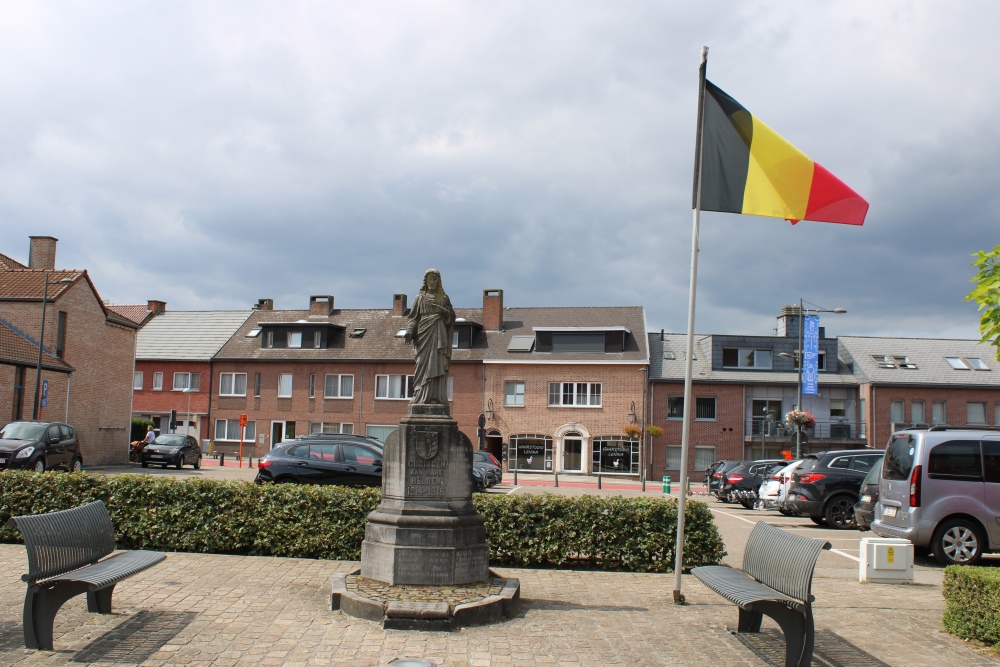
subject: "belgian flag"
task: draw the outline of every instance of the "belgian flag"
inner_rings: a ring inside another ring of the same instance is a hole
[[[701,146],[701,210],[738,213],[789,219],[793,224],[801,220],[863,225],[869,203],[821,165],[816,163],[758,119],[734,99],[709,81],[704,80]]]

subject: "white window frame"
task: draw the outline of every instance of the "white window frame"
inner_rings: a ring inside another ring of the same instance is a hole
[[[413,396],[413,375],[391,374],[385,374],[383,375],[376,375],[376,381],[375,400],[410,400]],[[404,396],[389,396],[389,387],[392,378],[401,378],[399,388],[403,390]]]
[[[979,357],[968,357],[964,360],[975,370],[980,371],[987,371],[991,370],[989,366]]]
[[[342,423],[334,422],[309,422],[309,433],[312,434],[320,433],[325,434],[353,434],[353,422]]]
[[[354,397],[353,393],[354,385],[354,378],[353,374],[325,374],[324,379],[324,398],[328,399],[339,398],[343,398],[350,399]],[[335,395],[328,393],[331,383],[331,378],[337,378],[333,382],[333,387],[336,391]],[[345,393],[345,380],[349,380],[349,393]]]
[[[200,373],[182,372],[175,372],[173,375],[173,391],[184,391],[188,389],[194,392],[200,391]],[[182,378],[185,381],[181,382]]]
[[[603,388],[601,382],[559,381],[549,382],[548,407],[599,408],[603,407]],[[585,393],[581,394],[581,387],[585,387]],[[565,402],[568,395],[571,402]]]
[[[890,401],[890,408],[889,421],[892,423],[903,423],[905,420],[905,401],[901,399],[895,399]]]
[[[522,381],[505,381],[505,394],[504,405],[510,407],[524,407],[525,403],[526,382]],[[511,397],[513,397],[513,402],[510,401]]]
[[[163,372],[153,372],[153,383],[152,390],[157,391],[162,391],[163,381]]]
[[[239,441],[239,419],[216,419],[214,434],[214,441]],[[243,431],[243,442],[253,442],[256,436],[255,421],[248,421]],[[222,428],[222,434],[220,438],[220,425]]]
[[[958,357],[952,357],[946,356],[945,359],[953,369],[958,370],[971,370],[971,366],[966,363],[962,358]]]
[[[303,335],[301,331],[289,331],[288,333],[287,344],[288,348],[295,349],[300,349],[302,346],[302,339]]]
[[[947,424],[947,408],[946,401],[932,401],[932,424]]]
[[[680,470],[682,450],[682,445],[666,445],[665,460],[665,470]]]
[[[219,390],[219,396],[246,396],[247,373],[226,372],[220,373]],[[237,378],[242,376],[243,380],[243,392],[239,393],[236,391],[238,383]],[[228,393],[225,390],[227,382],[226,381],[227,377],[229,386]]]
[[[716,462],[716,446],[695,446],[694,449],[695,453],[694,464],[694,470],[702,470],[708,468]]]
[[[926,408],[924,400],[911,400],[911,418],[914,423],[919,423],[921,424],[926,423]]]
[[[308,398],[315,398],[315,394],[316,374],[309,374],[308,379]]]
[[[291,398],[293,390],[294,376],[292,373],[278,373],[278,381],[277,398]],[[287,393],[283,393],[284,389],[282,386],[282,382],[287,382]]]
[[[143,371],[134,371],[133,376],[133,389],[134,391],[143,389],[144,374]]]

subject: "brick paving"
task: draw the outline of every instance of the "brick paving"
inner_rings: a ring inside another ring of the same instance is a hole
[[[679,607],[672,604],[673,575],[494,568],[498,574],[521,580],[521,611],[511,622],[450,632],[382,630],[382,626],[329,611],[330,576],[357,570],[359,563],[274,558],[170,553],[165,562],[118,585],[112,616],[88,614],[83,596],[69,601],[56,618],[54,653],[24,650],[20,619],[25,587],[19,577],[27,568],[23,546],[0,544],[0,665],[56,665],[233,667],[239,665],[288,666],[384,666],[397,659],[422,659],[441,666],[577,667],[610,665],[659,667],[714,665],[763,667],[781,664],[783,641],[773,622],[766,618],[761,636],[740,638],[730,633],[737,620],[736,608],[686,575],[682,587],[689,604]],[[858,583],[856,560],[859,532],[823,530],[806,521],[709,502],[729,553],[725,562],[738,566],[753,521],[764,519],[783,528],[831,540],[836,551],[822,554],[814,580],[817,645],[814,666],[918,667],[1000,665],[998,657],[941,632],[943,570],[928,559],[918,558],[915,584],[903,586]],[[560,487],[559,491],[575,495],[585,490]],[[1000,566],[1000,557],[987,557],[987,565]],[[521,488],[516,492],[539,492],[543,487]]]

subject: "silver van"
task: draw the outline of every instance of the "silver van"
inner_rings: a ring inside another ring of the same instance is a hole
[[[916,547],[929,547],[940,562],[946,564],[974,564],[986,552],[1000,550],[1000,429],[941,426],[933,426],[928,429],[908,429],[893,433],[887,445],[879,487],[879,499],[871,529],[877,536],[909,539]]]

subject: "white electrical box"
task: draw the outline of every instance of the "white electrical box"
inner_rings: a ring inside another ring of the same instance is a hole
[[[860,541],[859,581],[868,581],[878,583],[912,583],[914,578],[913,560],[914,550],[913,544],[906,539],[892,538],[866,537]]]

